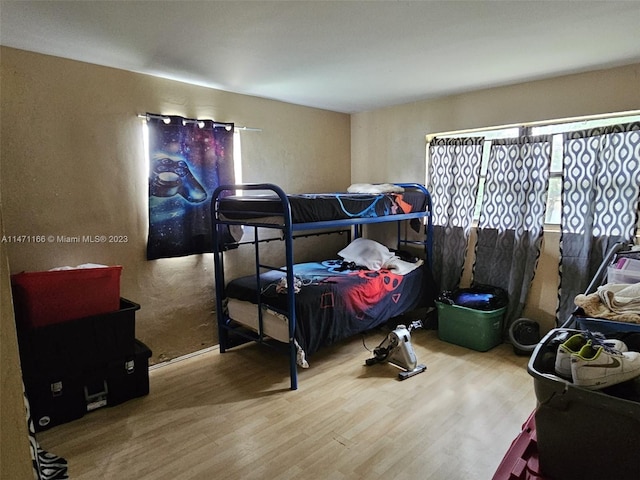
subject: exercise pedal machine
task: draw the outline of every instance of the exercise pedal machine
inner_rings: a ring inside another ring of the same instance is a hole
[[[410,341],[411,337],[410,333],[413,329],[422,327],[422,322],[419,320],[413,322],[407,327],[404,325],[399,325],[391,332],[387,336],[373,352],[374,356],[366,360],[366,365],[369,366],[387,361],[402,370],[398,375],[399,379],[403,380],[423,372],[427,369],[426,365],[417,363],[417,359]]]

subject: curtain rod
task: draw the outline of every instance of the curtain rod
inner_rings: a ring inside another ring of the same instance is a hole
[[[513,124],[501,125],[486,127],[482,127],[452,131],[433,133],[425,135],[428,144],[434,137],[444,137],[452,135],[465,134],[473,135],[473,133],[484,132],[514,128],[541,127],[591,121],[595,120],[622,118],[631,116],[640,115],[640,110],[631,110],[627,111],[615,112],[604,114],[587,115],[575,117],[570,117],[559,119],[525,122]]]
[[[170,116],[159,115],[149,114],[138,114],[137,117],[149,120],[150,118],[154,118],[164,120],[170,119]],[[234,125],[234,131],[256,131],[260,132],[263,130],[261,128],[247,127]],[[202,120],[184,118],[182,123],[198,123],[202,122]],[[230,124],[215,122],[214,120],[213,125],[215,127],[228,127]]]

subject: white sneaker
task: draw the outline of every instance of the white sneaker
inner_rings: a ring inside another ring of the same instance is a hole
[[[640,352],[619,352],[612,350],[607,351],[603,346],[592,345],[589,341],[580,351],[571,356],[571,369],[574,384],[589,389],[600,389],[630,380],[640,375]]]
[[[601,334],[589,332],[582,332],[574,335],[558,346],[555,361],[555,371],[557,375],[567,379],[572,379],[571,360],[571,355],[578,353],[587,343],[590,339],[593,345],[602,345],[606,348],[612,349],[621,352],[626,352],[628,349],[626,344],[619,340],[607,339]]]

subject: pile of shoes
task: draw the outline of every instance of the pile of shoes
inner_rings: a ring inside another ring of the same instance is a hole
[[[582,331],[571,336],[558,346],[555,361],[555,371],[558,376],[569,379],[576,385],[587,389],[598,390],[633,379],[640,376],[640,353],[635,351],[629,351],[627,346],[622,340],[608,339],[601,334],[588,331]]]

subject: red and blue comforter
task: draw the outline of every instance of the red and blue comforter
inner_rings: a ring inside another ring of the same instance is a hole
[[[386,269],[376,271],[359,269],[355,270],[342,269],[342,260],[330,260],[325,262],[297,264],[293,272],[301,289],[295,294],[296,328],[296,339],[308,356],[322,347],[381,325],[391,318],[416,308],[433,304],[435,297],[435,289],[429,268],[424,264],[403,276]],[[279,313],[287,314],[287,296],[279,285],[285,275],[284,271],[272,270],[260,275],[260,297],[262,302]],[[255,275],[235,279],[227,285],[226,296],[254,303],[259,302]]]

